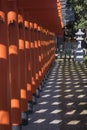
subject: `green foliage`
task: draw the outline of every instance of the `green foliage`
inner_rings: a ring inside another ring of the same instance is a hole
[[[85,59],[87,62],[87,55],[85,55],[84,57],[84,61]]]
[[[85,65],[87,66],[87,55],[85,55],[83,60],[84,60]]]
[[[75,21],[74,28],[76,29],[80,28],[84,29],[85,27],[86,25],[87,27],[87,0],[67,0],[67,3],[73,6],[75,13],[76,20]]]

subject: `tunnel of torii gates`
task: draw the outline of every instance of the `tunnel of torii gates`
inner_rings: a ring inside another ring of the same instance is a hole
[[[33,104],[36,100],[36,93],[38,94],[39,90],[43,84],[44,78],[45,78],[49,68],[55,58],[55,48],[56,36],[62,37],[63,35],[63,26],[61,10],[61,4],[59,0],[5,0],[0,0],[0,130],[20,130],[21,128],[21,124],[25,122],[27,122],[27,116],[30,110],[31,112],[32,110]]]

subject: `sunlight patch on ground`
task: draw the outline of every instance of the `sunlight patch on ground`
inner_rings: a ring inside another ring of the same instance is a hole
[[[52,90],[45,90],[42,92],[50,92]]]
[[[84,87],[87,87],[87,85],[84,85]]]
[[[69,106],[70,106],[74,104],[74,102],[71,102],[66,104]]]
[[[71,90],[72,89],[68,89],[63,92],[70,92]]]
[[[63,96],[61,95],[57,95],[53,96],[53,98],[57,98]]]
[[[57,110],[57,109],[53,111],[52,110],[51,114],[56,114],[61,112],[63,110]]]
[[[75,96],[71,94],[68,95],[64,97],[67,98],[69,98]]]
[[[76,85],[73,87],[78,88],[80,87],[80,85]]]
[[[80,114],[81,115],[87,115],[87,110],[83,110]]]
[[[55,88],[60,88],[62,86],[55,86]]]
[[[40,103],[38,104],[44,105],[48,103],[49,102],[44,102],[46,101]]]
[[[69,125],[76,125],[81,121],[77,120],[73,120],[67,123]]]
[[[47,111],[49,109],[41,109],[35,112],[36,113],[43,113]]]
[[[72,82],[67,82],[64,84],[70,84]]]
[[[48,95],[43,95],[42,98],[45,98],[51,96],[50,94],[46,94]]]
[[[47,119],[39,119],[35,121],[33,122],[35,123],[42,123]]]
[[[72,83],[76,85],[77,84],[79,84],[79,82],[74,82],[76,83]]]
[[[50,124],[58,124],[62,122],[62,120],[54,120],[49,123]]]
[[[76,90],[76,92],[83,92],[85,90],[81,89],[77,89],[79,90]]]
[[[79,95],[78,98],[82,98],[86,96],[85,95]]]
[[[67,111],[66,115],[73,115],[76,111],[77,110],[72,110],[68,112]]]
[[[54,92],[59,92],[63,90],[59,89],[58,90],[54,90]]]
[[[52,105],[57,105],[61,104],[61,102],[53,102]]]
[[[81,102],[77,105],[86,105],[87,103],[87,102]]]

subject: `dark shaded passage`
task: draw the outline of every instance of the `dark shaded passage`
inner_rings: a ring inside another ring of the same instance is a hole
[[[71,61],[60,61],[56,60],[54,65],[52,68],[47,81],[46,82],[45,86],[42,91],[41,94],[40,98],[38,98],[38,102],[37,105],[34,106],[34,113],[30,115],[29,116],[29,125],[22,128],[22,130],[87,130],[87,68],[85,68],[84,64],[76,63],[76,64]]]

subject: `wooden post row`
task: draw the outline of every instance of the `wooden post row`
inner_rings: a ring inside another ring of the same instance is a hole
[[[9,74],[8,69],[8,61],[9,63],[8,58],[8,40],[7,25],[7,0],[3,1],[4,0],[0,0],[0,130],[11,130],[11,125],[10,110],[10,95],[9,90],[10,88],[8,82],[8,75],[9,77],[8,72]]]
[[[8,12],[7,16],[8,20],[8,30],[9,46],[9,53],[8,51],[9,59],[9,80],[10,84],[9,82],[11,101],[11,119],[12,129],[20,129],[21,119],[21,114],[20,99],[20,92],[19,79],[20,81],[19,74],[19,62],[18,47],[18,41],[19,37],[18,32],[18,19],[17,15],[18,15],[17,9],[17,5],[16,0],[12,1],[13,0],[9,0],[8,3]]]
[[[20,103],[21,107],[20,105],[21,109],[21,114],[22,124],[27,124],[28,122],[27,112],[28,108],[27,103],[27,87],[26,83],[27,85],[26,80],[26,76],[27,78],[26,73],[26,67],[27,69],[26,64],[26,55],[25,46],[26,48],[25,43],[26,43],[25,40],[25,32],[24,23],[23,12],[24,11],[20,10],[18,12],[18,23],[19,27],[18,25],[19,29],[19,43],[18,48],[19,52],[18,50],[19,60],[19,79],[20,93]]]
[[[32,109],[29,104],[32,104],[32,97],[33,93],[32,80],[32,73],[31,64],[32,66],[31,61],[32,60],[31,57],[32,59],[31,54],[31,49],[30,34],[30,26],[28,21],[28,17],[29,16],[25,15],[24,28],[25,26],[25,45],[26,59],[26,80],[27,90],[27,94],[28,108],[28,112],[31,111],[32,113],[33,110]],[[29,109],[31,108],[31,110]]]
[[[48,70],[54,59],[55,49],[55,38],[54,34],[49,33],[49,31],[44,29],[35,22],[29,21],[29,17],[22,10],[18,10],[16,0],[4,0],[6,1],[1,0],[0,3],[0,29],[0,41],[0,90],[0,129],[3,130],[21,130],[21,124],[25,124],[24,125],[28,123],[28,118],[27,114],[33,111],[33,105],[31,105],[36,103],[37,90],[39,90],[39,86],[40,86]]]

